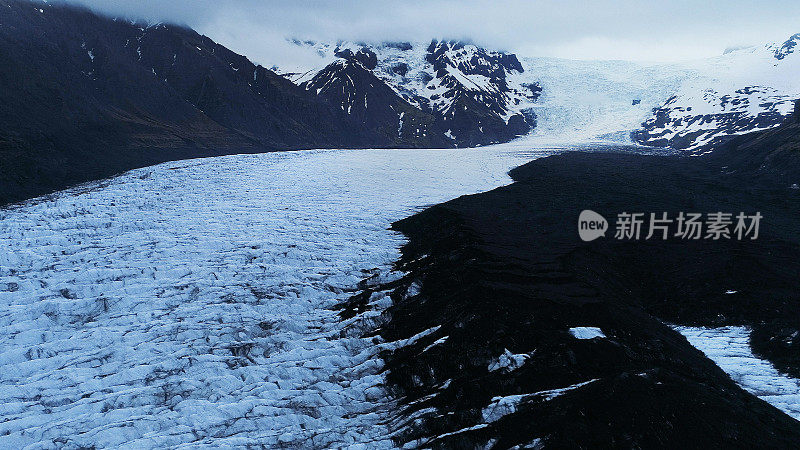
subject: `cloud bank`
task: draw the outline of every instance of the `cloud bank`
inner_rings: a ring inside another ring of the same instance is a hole
[[[261,0],[67,0],[88,6],[104,14],[155,21],[185,24],[265,66],[305,64],[315,56],[298,53],[297,48],[284,41],[289,37],[316,40],[345,40],[368,41],[397,40],[421,41],[436,37],[464,39],[530,56],[548,56],[575,59],[619,59],[645,61],[678,61],[720,55],[726,48],[785,40],[789,35],[800,31],[800,2],[786,0],[765,2],[734,0],[691,1],[685,0],[657,2],[625,0],[578,1],[574,0],[548,1],[502,0],[498,1],[454,0],[351,0],[333,1],[311,0],[285,1]]]

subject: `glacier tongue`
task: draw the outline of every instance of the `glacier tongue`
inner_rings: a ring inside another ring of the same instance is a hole
[[[542,87],[541,95],[535,102],[522,104],[536,114],[536,126],[530,135],[525,138],[537,143],[562,142],[566,139],[575,142],[611,141],[631,144],[630,133],[638,128],[652,113],[652,109],[662,104],[674,91],[677,86],[693,76],[693,70],[684,66],[675,64],[616,61],[573,61],[560,58],[520,58],[525,72],[509,76],[510,85],[537,83]]]
[[[510,182],[505,171],[542,153],[500,146],[467,150],[395,150],[313,151],[233,156],[176,162],[135,170],[106,181],[77,188],[0,211],[0,328],[0,447],[163,446],[200,445],[245,446],[249,444],[326,447],[368,443],[370,447],[391,447],[388,424],[394,400],[384,392],[377,338],[360,338],[359,327],[370,323],[376,311],[342,322],[332,309],[373,268],[388,274],[404,239],[387,229],[390,223],[426,205]],[[385,305],[388,299],[377,296],[376,305]]]

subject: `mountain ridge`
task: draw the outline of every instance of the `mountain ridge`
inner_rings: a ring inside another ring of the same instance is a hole
[[[427,42],[390,42],[372,43],[339,41],[335,43],[293,40],[299,49],[311,49],[319,55],[323,67],[313,67],[301,72],[285,72],[286,77],[301,86],[307,85],[309,79],[324,71],[330,72],[337,59],[356,59],[404,100],[417,109],[434,117],[439,128],[457,147],[470,147],[505,142],[528,133],[536,127],[536,118],[530,107],[540,95],[541,88],[532,83],[528,87],[507,82],[512,75],[525,72],[515,54],[488,50],[473,44],[450,40],[434,40]]]
[[[800,83],[796,83],[794,74],[800,69],[800,58],[795,50],[800,34],[794,34],[782,43],[773,43],[733,50],[719,57],[693,63],[687,66],[696,74],[675,88],[675,92],[660,105],[653,109],[652,115],[643,122],[640,128],[631,133],[632,140],[640,144],[674,148],[692,155],[701,155],[726,142],[734,136],[778,126],[792,113],[795,99],[800,98]]]
[[[453,147],[442,131],[438,136],[406,135],[401,139],[387,139],[386,123],[370,127],[352,117],[324,97],[303,88],[185,26],[164,24],[145,25],[101,16],[84,7],[60,3],[4,0],[0,2],[0,54],[5,62],[0,69],[0,79],[4,86],[0,99],[0,205],[40,195],[78,183],[107,177],[119,172],[171,160],[236,153],[319,148]],[[397,118],[391,118],[391,127],[397,127]]]

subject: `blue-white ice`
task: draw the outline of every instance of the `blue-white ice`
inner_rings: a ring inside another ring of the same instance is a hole
[[[72,190],[0,212],[0,448],[152,447],[277,445],[328,447],[355,445],[389,447],[393,400],[384,393],[377,339],[359,338],[358,327],[368,316],[342,323],[330,308],[374,268],[388,275],[404,237],[387,229],[390,223],[423,207],[465,194],[488,190],[509,182],[506,170],[553,150],[533,151],[525,147],[499,146],[481,149],[312,151],[234,156],[176,162],[132,171],[103,183]],[[373,300],[384,308],[389,302],[379,294]]]
[[[0,448],[152,447],[241,446],[389,447],[395,401],[384,392],[378,350],[398,345],[360,338],[359,330],[376,312],[343,323],[329,307],[348,296],[355,284],[375,269],[388,277],[404,237],[387,229],[390,223],[425,206],[508,183],[507,169],[558,149],[537,150],[522,142],[508,145],[466,150],[382,150],[314,151],[235,156],[176,162],[129,172],[106,182],[90,185],[0,212]],[[745,366],[748,372],[737,380],[745,386],[775,386],[775,381],[746,381],[776,375],[748,357],[739,335],[736,346],[751,364],[709,355],[729,372]],[[799,410],[796,391],[754,392],[789,412]],[[498,369],[511,370],[519,355],[498,360]],[[377,293],[373,299],[378,309],[388,306],[388,299]],[[704,349],[705,337],[691,342]]]
[[[690,327],[675,327],[675,329],[684,335],[691,344],[700,350],[721,368],[738,384],[749,392],[766,401],[796,419],[800,421],[800,380],[779,372],[769,361],[760,359],[753,354],[749,344],[750,328],[740,326],[728,326],[716,328]]]
[[[570,334],[577,339],[585,340],[589,339],[600,338],[605,338],[606,336],[599,327],[574,327],[569,329]]]

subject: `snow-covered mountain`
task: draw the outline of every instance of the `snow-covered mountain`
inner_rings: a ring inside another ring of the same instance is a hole
[[[800,95],[800,80],[797,76],[800,65],[800,57],[796,49],[800,34],[795,34],[783,43],[744,48],[727,53],[719,57],[687,64],[687,69],[694,74],[676,87],[675,92],[660,106],[654,110],[652,114],[632,136],[636,142],[647,145],[666,146],[688,151],[695,155],[707,152],[714,145],[723,142],[731,136],[773,127],[779,124],[792,112],[794,102]]]
[[[369,85],[357,82],[350,72],[357,66],[371,73],[417,111],[432,115],[431,133],[442,132],[458,146],[473,146],[506,141],[525,134],[537,140],[603,140],[673,148],[698,154],[727,137],[778,125],[792,110],[794,99],[800,96],[800,84],[793,76],[800,62],[795,47],[800,38],[800,33],[783,43],[738,49],[714,58],[683,63],[646,63],[619,61],[574,61],[555,58],[528,57],[484,48],[477,45],[453,41],[367,43],[294,41],[300,51],[312,51],[320,57],[317,66],[278,71],[299,85],[319,93],[328,90],[343,98],[332,101],[348,113],[356,106],[355,115],[366,113],[368,101],[361,93],[377,82],[370,78]],[[398,111],[396,128],[401,129]]]
[[[333,62],[320,71],[311,79],[300,85],[306,89],[322,97],[338,107],[352,119],[383,137],[384,141],[398,147],[407,147],[416,142],[424,143],[431,147],[452,147],[453,143],[439,126],[434,116],[413,106],[399,96],[385,83],[378,79],[369,67],[364,64],[362,56],[366,57],[370,55],[364,51]]]
[[[362,91],[369,88],[355,82],[350,73],[354,64],[370,71],[407,103],[422,112],[434,116],[437,126],[456,146],[474,146],[506,141],[527,133],[535,126],[535,118],[529,109],[542,89],[536,84],[525,81],[511,82],[510,78],[523,73],[524,69],[518,58],[513,54],[485,49],[476,45],[454,41],[408,42],[388,42],[373,44],[345,42],[331,43],[319,43],[297,40],[298,47],[314,50],[320,57],[321,66],[284,74],[290,79],[305,88],[319,90],[325,86],[338,83],[349,86],[343,95],[351,99],[362,96],[348,91]],[[342,109],[351,110],[353,103],[340,102]],[[398,129],[402,120],[399,111],[397,117]],[[320,78],[323,73],[326,85],[321,85]]]

